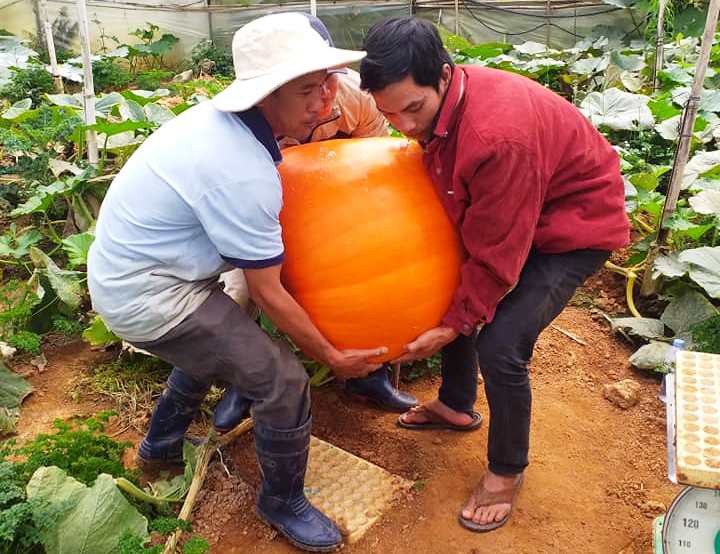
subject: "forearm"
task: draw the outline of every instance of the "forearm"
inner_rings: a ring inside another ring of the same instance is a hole
[[[270,318],[277,328],[286,333],[303,352],[310,357],[326,365],[332,365],[333,358],[337,351],[333,346],[322,334],[313,323],[305,311],[283,287],[272,291],[266,291],[255,295],[253,299],[265,314]]]

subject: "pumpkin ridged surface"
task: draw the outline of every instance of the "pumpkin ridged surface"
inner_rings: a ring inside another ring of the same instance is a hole
[[[370,138],[323,141],[285,149],[279,170],[283,181],[283,209],[280,216],[285,247],[283,282],[320,330],[338,349],[388,346],[389,353],[376,361],[387,361],[401,354],[405,345],[427,329],[437,326],[448,308],[459,279],[461,249],[458,237],[444,210],[422,163],[422,151],[417,143],[397,138]]]

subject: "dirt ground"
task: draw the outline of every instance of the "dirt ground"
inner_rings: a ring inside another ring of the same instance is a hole
[[[424,553],[650,553],[652,518],[664,511],[680,488],[670,484],[665,475],[664,407],[656,398],[660,380],[628,367],[629,346],[611,335],[603,318],[582,307],[568,307],[541,336],[532,364],[533,406],[530,465],[512,517],[507,526],[488,534],[471,534],[456,523],[458,511],[486,467],[487,422],[475,433],[406,431],[395,426],[396,417],[349,398],[334,384],[313,391],[314,435],[417,483],[414,491],[396,503],[392,511],[355,544],[343,546],[343,552]],[[223,461],[228,471],[216,460],[211,467],[192,520],[195,532],[211,541],[213,553],[287,553],[296,551],[254,517],[254,490],[259,478],[249,435],[224,450]],[[29,372],[36,392],[24,402],[19,428],[21,440],[48,429],[53,419],[80,413],[89,415],[104,407],[101,403],[70,398],[68,393],[87,368],[108,358],[108,354],[93,352],[80,342],[53,348],[47,355],[49,363],[44,373]],[[635,379],[641,386],[639,404],[622,411],[603,397],[603,385],[627,378]],[[425,378],[404,387],[422,400],[433,398],[439,384],[438,378]],[[599,297],[609,312],[619,294],[604,291]],[[595,286],[617,291],[612,276],[594,280]],[[482,389],[476,408],[487,417],[487,408]],[[138,442],[138,433],[124,432],[122,438]],[[566,331],[585,344],[577,342],[562,332]],[[588,289],[596,299],[599,291]]]

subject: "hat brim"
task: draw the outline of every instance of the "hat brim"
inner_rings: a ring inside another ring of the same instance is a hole
[[[322,50],[305,56],[303,62],[283,70],[278,70],[262,76],[246,79],[237,79],[212,99],[214,107],[220,111],[233,112],[244,111],[251,108],[280,87],[295,79],[304,75],[325,69],[341,67],[360,60],[365,57],[366,52],[331,48],[323,48]]]

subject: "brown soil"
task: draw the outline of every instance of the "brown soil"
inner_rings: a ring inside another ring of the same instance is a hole
[[[487,421],[476,433],[402,431],[395,425],[396,415],[384,413],[349,398],[335,385],[313,391],[314,434],[399,475],[416,481],[416,491],[403,500],[359,542],[342,550],[351,553],[557,553],[650,553],[652,519],[668,505],[679,489],[665,478],[664,406],[656,399],[659,380],[628,367],[629,346],[610,335],[604,318],[572,305],[541,336],[531,368],[534,397],[530,466],[512,518],[504,528],[489,534],[472,534],[457,525],[457,512],[486,468]],[[296,551],[254,517],[254,489],[260,481],[249,434],[223,451],[223,466],[217,458],[212,465],[193,516],[194,532],[209,539],[216,553],[287,553]],[[49,365],[44,373],[31,372],[30,378],[37,391],[25,402],[19,427],[21,439],[48,429],[52,419],[80,413],[91,414],[103,406],[87,401],[76,403],[66,395],[86,368],[107,357],[75,342],[47,354]],[[637,379],[641,386],[640,403],[627,410],[618,409],[603,397],[602,385],[627,378]],[[422,400],[434,397],[440,380],[427,378],[405,387]],[[476,408],[487,416],[487,406],[482,393]],[[558,328],[585,342],[584,346],[562,333]],[[123,438],[138,441],[138,435],[124,434]],[[590,284],[605,289],[605,281]]]

